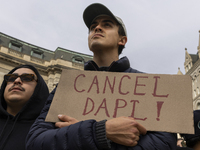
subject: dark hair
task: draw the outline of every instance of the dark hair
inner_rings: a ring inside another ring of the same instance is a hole
[[[125,33],[124,29],[123,29],[122,25],[118,24],[118,28],[119,26],[118,31],[119,36],[126,36]],[[118,54],[119,56],[122,52],[122,50],[126,47],[123,45],[119,45],[118,50]]]

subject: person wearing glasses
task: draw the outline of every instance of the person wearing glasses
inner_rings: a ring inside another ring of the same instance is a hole
[[[176,150],[176,138],[173,134],[160,132],[147,132],[145,128],[131,117],[120,117],[107,120],[97,121],[92,119],[78,122],[76,119],[65,115],[58,116],[62,122],[58,122],[55,124],[44,121],[54,95],[55,89],[54,90],[47,99],[47,104],[38,118],[32,127],[27,137],[27,150],[99,150],[103,149],[120,150]],[[123,72],[139,73],[141,72],[131,68],[127,57],[119,58],[120,55],[127,41],[127,35],[125,26],[121,19],[112,14],[112,13],[108,8],[101,4],[95,3],[86,8],[83,14],[83,18],[86,25],[89,29],[88,42],[89,49],[93,52],[93,60],[86,63],[84,70],[100,71]]]
[[[4,75],[4,79],[1,86],[0,97],[0,150],[25,150],[25,140],[29,130],[31,126],[39,115],[44,105],[49,94],[48,88],[45,82],[39,73],[36,68],[30,65],[21,65],[11,70],[8,74]]]

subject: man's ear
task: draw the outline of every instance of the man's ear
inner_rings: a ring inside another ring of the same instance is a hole
[[[125,46],[125,45],[127,41],[127,37],[125,36],[121,36],[119,40],[118,45],[120,45]]]

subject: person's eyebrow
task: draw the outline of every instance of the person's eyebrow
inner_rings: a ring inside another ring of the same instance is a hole
[[[93,21],[90,26],[91,26],[98,23],[97,21]]]
[[[114,21],[107,19],[106,19],[102,21],[104,23],[109,22],[113,24],[115,24]],[[91,26],[98,23],[97,21],[93,21],[91,24]]]
[[[101,22],[105,22],[103,23],[108,22],[109,22],[113,24],[115,24],[114,21],[110,20],[104,20]]]

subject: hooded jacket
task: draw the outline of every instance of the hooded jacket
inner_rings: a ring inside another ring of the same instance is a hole
[[[44,121],[49,109],[54,95],[56,90],[56,87],[48,97],[47,102],[42,112],[35,122],[31,128],[29,133],[27,137],[27,142],[26,146],[27,150],[100,150],[104,149],[119,150],[176,150],[176,140],[174,135],[169,133],[157,132],[148,132],[145,136],[141,136],[137,146],[129,147],[117,144],[113,142],[109,143],[106,137],[105,128],[105,121],[96,122],[95,120],[89,120],[81,121],[75,124],[68,126],[60,128],[56,128],[53,123],[47,122]],[[85,70],[101,71],[126,72],[141,73],[140,71],[130,68],[129,60],[124,56],[123,58],[117,61],[112,63],[109,67],[103,67],[99,68],[94,61],[90,61],[85,64]],[[111,143],[111,147],[109,146]]]
[[[186,142],[186,145],[189,147],[193,147],[200,142],[200,110],[195,110],[193,111],[194,121],[194,128],[195,134],[181,134],[181,136],[183,136]]]
[[[31,126],[39,115],[42,109],[49,94],[48,88],[45,82],[37,70],[33,66],[29,65],[23,65],[18,67],[17,67],[10,71],[9,74],[11,74],[16,70],[20,68],[27,68],[33,70],[37,76],[38,80],[33,94],[24,107],[20,110],[16,116],[14,116],[10,114],[6,111],[7,106],[6,102],[4,98],[4,91],[7,84],[5,80],[3,82],[1,86],[0,97],[0,150],[24,150],[25,148],[25,140],[29,130]]]

